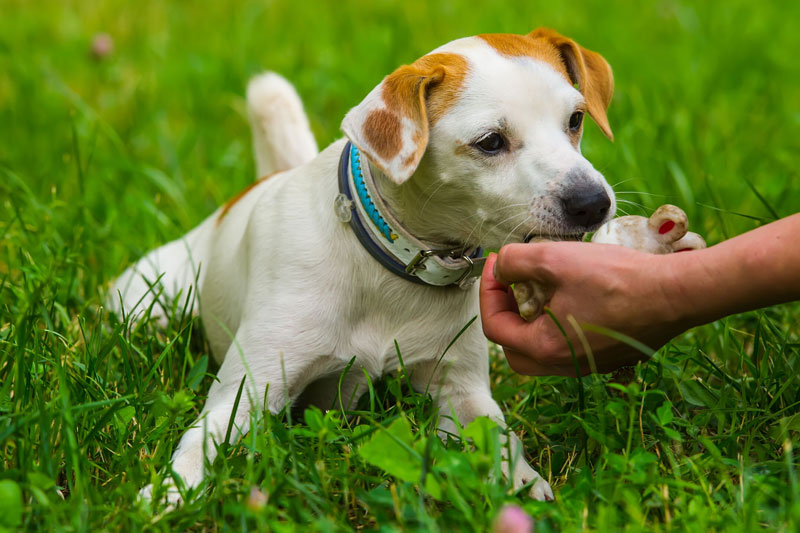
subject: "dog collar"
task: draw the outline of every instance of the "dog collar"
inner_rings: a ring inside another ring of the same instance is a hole
[[[361,152],[348,140],[341,155],[338,173],[339,191],[334,202],[334,209],[340,221],[349,224],[362,245],[380,264],[393,273],[411,282],[437,286],[457,286],[463,289],[469,288],[481,274],[485,261],[482,249],[478,247],[465,252],[461,249],[425,243],[415,238],[394,218],[377,192],[367,161],[362,162]]]

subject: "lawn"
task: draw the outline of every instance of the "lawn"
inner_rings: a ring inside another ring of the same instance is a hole
[[[161,476],[183,431],[197,416],[214,371],[198,320],[175,308],[170,326],[122,323],[101,307],[109,282],[146,250],[183,234],[255,178],[243,95],[248,77],[266,68],[285,74],[302,94],[320,147],[339,137],[339,121],[386,73],[451,39],[483,32],[527,32],[539,25],[551,26],[605,56],[614,69],[617,89],[608,115],[617,140],[610,144],[595,125],[587,125],[582,151],[617,189],[622,213],[645,214],[666,201],[683,206],[696,230],[712,244],[800,210],[800,31],[800,2],[642,2],[352,1],[132,2],[0,0],[0,528],[85,531],[116,530],[487,530],[503,504],[519,504],[536,520],[536,531],[739,531],[800,529],[800,334],[797,303],[731,317],[685,333],[626,377],[528,378],[515,375],[495,348],[492,361],[493,394],[527,447],[530,461],[555,488],[554,503],[534,502],[512,492],[498,474],[498,429],[480,422],[464,430],[470,441],[437,439],[430,399],[407,388],[404,374],[376,383],[353,412],[309,410],[255,418],[249,435],[222,449],[208,481],[188,504],[172,512],[137,503],[138,489]],[[101,31],[113,36],[114,52],[99,60],[90,55],[91,38]]]

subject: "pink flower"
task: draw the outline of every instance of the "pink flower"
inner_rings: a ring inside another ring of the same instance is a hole
[[[112,37],[106,33],[99,33],[93,37],[91,45],[91,54],[96,59],[101,60],[112,54],[114,49],[114,43]]]
[[[254,486],[252,487],[248,496],[245,501],[245,504],[248,509],[255,512],[262,510],[265,506],[268,500],[268,496],[258,488]]]
[[[501,510],[494,521],[492,529],[492,533],[532,533],[534,524],[532,519],[521,507],[514,505],[506,505]]]

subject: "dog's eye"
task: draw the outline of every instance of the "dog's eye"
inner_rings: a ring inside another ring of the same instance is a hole
[[[485,153],[492,155],[499,153],[505,146],[506,142],[503,136],[495,132],[487,134],[475,143],[478,148]]]
[[[569,129],[575,133],[581,126],[584,113],[580,111],[577,111],[572,114],[569,119]]]

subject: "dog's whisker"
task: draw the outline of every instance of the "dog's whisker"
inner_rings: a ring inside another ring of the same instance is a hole
[[[508,232],[508,233],[501,242],[504,244],[508,242],[509,237],[511,237],[518,228],[522,226],[526,223],[532,218],[530,214],[528,214],[524,220],[512,228],[512,230]]]
[[[615,191],[615,195],[628,194],[648,196],[655,197],[664,198],[668,198],[672,195],[666,195],[662,194],[652,193],[641,191]]]
[[[503,219],[494,225],[490,230],[491,231],[492,231],[508,221],[512,220],[517,217],[522,216],[524,215],[529,216],[529,215],[521,213],[515,213],[510,216]]]
[[[495,213],[497,213],[511,209],[527,206],[529,205],[529,202],[521,202],[523,203],[510,204],[502,207],[495,210]],[[497,227],[508,221],[508,220],[512,220],[515,216],[522,216],[522,213],[516,213],[500,221],[494,226],[490,229],[489,233]],[[478,225],[477,223],[479,237],[478,242],[483,242],[483,235],[479,233],[487,219],[482,219]],[[465,244],[469,242],[469,238],[475,230],[475,226],[465,242]]]
[[[638,203],[632,200],[624,199],[618,199],[618,202],[623,203],[630,204],[643,205]]]
[[[619,199],[618,200],[618,205],[620,204],[624,204],[638,207],[643,210],[647,211],[649,210],[645,205],[635,202],[627,200]]]
[[[486,219],[481,219],[479,223],[477,224],[476,239],[478,243],[483,243],[485,240],[485,236],[482,232],[483,227],[486,221]]]
[[[476,217],[480,216],[480,213],[473,213],[471,214],[463,217],[459,219],[457,219],[453,221],[453,225],[455,226],[459,225],[468,220]]]
[[[618,186],[629,181],[631,181],[635,179],[636,178],[627,178],[629,179],[624,179],[609,186],[613,189],[613,188]]]
[[[501,207],[497,209],[498,211],[505,210],[510,208],[526,206],[531,202],[520,202],[522,203],[509,204],[505,206]]]
[[[460,252],[461,254],[465,253],[466,250],[469,245],[469,241],[472,235],[479,226],[483,224],[483,219],[481,219],[475,224],[473,226],[463,243],[463,245]]]
[[[530,217],[530,214],[520,213],[515,213],[515,214],[502,220],[491,227],[488,232],[489,233],[493,232],[494,230],[498,228],[505,223],[517,217],[525,215],[525,221]],[[505,242],[504,238],[501,242]],[[513,230],[508,234],[513,233]]]
[[[496,209],[495,212],[498,213],[507,210],[511,208],[515,208],[528,205],[526,201],[525,203],[513,204],[501,207]],[[455,220],[453,224],[457,225],[465,221],[470,219],[481,215],[482,214],[477,212],[468,215],[459,219]]]
[[[420,213],[424,213],[426,207],[435,194],[440,191],[447,182],[441,182],[430,195],[428,195],[426,199],[421,208]],[[435,183],[423,190],[423,194],[435,184]]]

